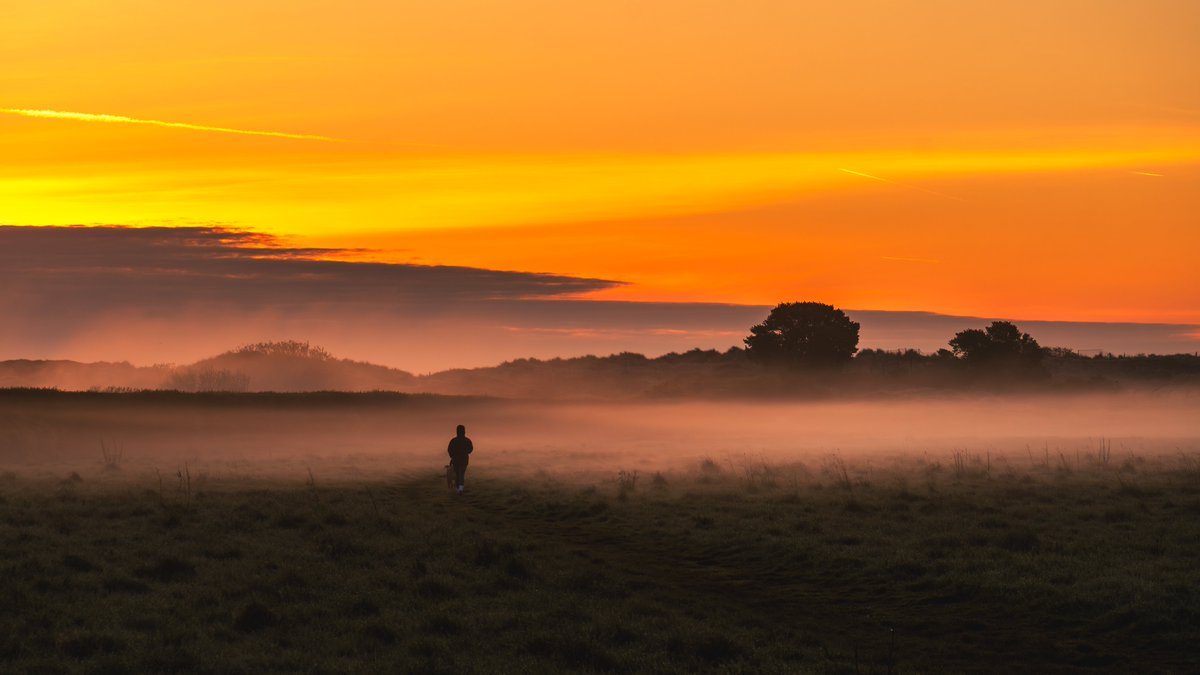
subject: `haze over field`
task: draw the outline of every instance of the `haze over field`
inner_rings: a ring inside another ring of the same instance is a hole
[[[1194,661],[1198,546],[1196,485],[1200,448],[1192,418],[1195,395],[981,398],[814,404],[562,404],[360,395],[71,394],[0,391],[0,446],[22,453],[0,462],[0,592],[10,602],[0,618],[0,647],[12,662],[35,671],[37,664],[128,666],[130,670],[307,671],[319,663],[351,670],[366,658],[391,670],[529,670],[651,672],[883,672],[1115,670],[1185,671]],[[477,444],[465,494],[448,493],[441,472],[447,435],[463,421]]]
[[[102,459],[100,443],[122,448],[125,468],[137,474],[156,467],[173,469],[186,463],[219,473],[303,476],[303,466],[319,465],[336,473],[360,469],[368,473],[417,469],[434,474],[456,424],[466,424],[477,445],[479,473],[529,475],[540,470],[566,480],[614,475],[617,470],[691,470],[706,458],[735,469],[745,463],[804,464],[813,472],[831,455],[882,468],[914,461],[948,463],[956,450],[1020,466],[1093,454],[1102,443],[1109,443],[1118,461],[1140,457],[1193,455],[1200,450],[1200,431],[1192,414],[1200,402],[1200,394],[1189,390],[1152,393],[1016,396],[936,396],[905,400],[860,400],[816,402],[539,403],[481,399],[320,394],[265,397],[242,395],[169,396],[161,394],[89,395],[11,393],[0,395],[0,446],[5,447],[0,463],[24,471],[99,470]]]

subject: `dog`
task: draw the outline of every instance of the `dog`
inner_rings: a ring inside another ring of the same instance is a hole
[[[455,480],[456,476],[454,467],[452,463],[448,463],[445,467],[445,476],[448,489],[453,491],[455,488]]]

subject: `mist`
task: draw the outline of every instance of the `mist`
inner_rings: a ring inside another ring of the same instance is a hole
[[[0,393],[0,466],[17,473],[50,476],[71,472],[128,477],[185,467],[214,476],[302,479],[312,470],[325,479],[374,480],[416,470],[434,477],[446,461],[445,447],[457,424],[464,424],[476,447],[471,470],[476,481],[492,476],[552,477],[556,480],[594,480],[621,471],[691,471],[704,461],[733,469],[746,462],[813,469],[831,455],[864,466],[886,467],[890,462],[948,462],[953,452],[965,451],[1015,465],[1070,459],[1108,442],[1116,459],[1200,452],[1200,427],[1194,418],[1200,396],[1193,390],[1072,395],[974,396],[804,402],[541,403],[494,399],[387,394],[191,395],[154,393],[101,395],[12,391]],[[106,472],[103,452],[120,454]]]

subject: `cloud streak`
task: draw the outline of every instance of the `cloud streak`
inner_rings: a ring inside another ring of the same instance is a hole
[[[948,194],[910,185],[874,175],[841,167],[840,171],[848,174],[866,178],[877,181],[892,184],[907,189],[966,203],[967,200]]]
[[[515,358],[639,352],[647,354],[738,346],[750,327],[765,318],[769,306],[584,300],[583,296],[621,285],[613,280],[477,268],[331,260],[341,249],[287,247],[285,241],[264,234],[218,227],[144,228],[104,227],[0,227],[0,358],[70,358],[84,360],[130,360],[141,364],[194,361],[244,343],[283,339],[307,339],[341,356],[425,372],[454,367],[488,365]],[[1043,344],[1119,352],[1193,352],[1196,348],[1194,324],[1107,324],[1017,320]],[[960,329],[984,327],[992,318],[847,309],[851,317],[862,324],[862,347],[938,349]]]
[[[328,258],[345,252],[340,249],[288,247],[271,235],[217,227],[0,227],[0,281],[45,300],[45,308],[87,313],[122,306],[159,312],[189,302],[204,301],[236,308],[325,303],[364,303],[386,306],[422,307],[505,300],[558,299],[616,286],[621,282],[559,275],[500,271],[468,267],[339,261]]]
[[[200,131],[301,140],[310,140],[328,142],[347,142],[346,140],[326,136],[267,131],[248,130],[186,123],[132,118],[126,116],[47,110],[20,109],[0,108],[0,113],[16,115],[27,117],[92,122],[134,124]]]

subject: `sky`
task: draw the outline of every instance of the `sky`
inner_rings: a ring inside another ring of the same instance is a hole
[[[512,273],[502,279],[562,278],[558,291],[522,297],[596,318],[578,330],[672,331],[670,321],[614,329],[611,308],[717,312],[708,331],[735,345],[728,318],[780,302],[815,300],[858,311],[920,312],[1029,321],[1169,324],[1184,347],[1200,330],[1200,45],[1200,4],[1187,0],[1048,0],[982,4],[949,0],[806,2],[444,0],[437,3],[214,0],[204,3],[49,0],[0,5],[0,225],[222,228],[298,256],[409,272],[424,266]],[[572,353],[601,346],[561,338],[562,321],[546,309],[547,321],[521,326],[561,337],[543,344],[523,334],[507,352]],[[30,330],[47,332],[56,308],[24,298]],[[67,249],[56,243],[30,253],[52,270]],[[256,333],[286,331],[287,311],[274,309]],[[202,304],[204,287],[183,284],[174,298]],[[498,355],[463,344],[463,364]],[[125,321],[162,317],[124,303]],[[392,308],[393,318],[422,319],[432,310]],[[50,352],[31,342],[10,345],[5,352]],[[63,271],[62,288],[87,276]],[[614,338],[611,348],[652,344]],[[80,350],[87,332],[63,340]]]

